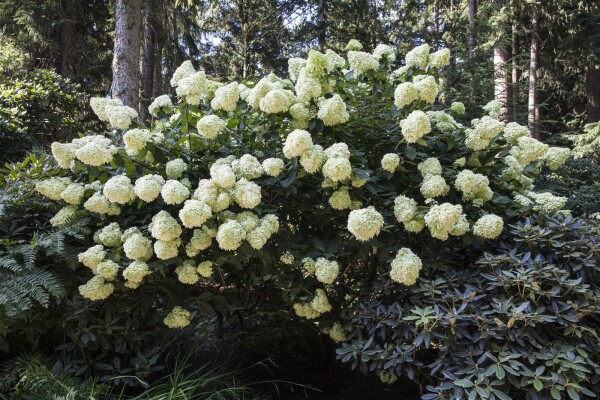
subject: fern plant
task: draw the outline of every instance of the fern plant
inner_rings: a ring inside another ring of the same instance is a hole
[[[37,234],[28,242],[12,242],[8,241],[0,242],[0,335],[13,320],[26,318],[27,312],[36,306],[47,308],[53,298],[60,298],[66,295],[66,287],[59,271],[77,268],[77,253],[81,250],[76,246],[70,245],[68,240],[77,239],[82,239],[86,228],[81,224],[68,226],[64,229]]]

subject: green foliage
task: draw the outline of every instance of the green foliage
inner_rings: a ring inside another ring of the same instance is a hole
[[[599,388],[598,374],[600,370],[598,323],[600,311],[599,293],[600,226],[572,217],[540,217],[527,219],[512,226],[504,241],[487,253],[470,268],[459,270],[452,268],[447,260],[442,261],[436,271],[419,281],[409,295],[399,297],[394,284],[384,280],[378,284],[358,303],[349,338],[338,351],[338,358],[364,371],[388,371],[422,381],[428,387],[423,399],[484,398],[505,400],[511,398],[554,399],[592,398]]]
[[[35,145],[46,145],[54,140],[61,138],[70,138],[87,129],[94,128],[96,123],[91,117],[79,86],[52,71],[40,69],[27,74],[10,77],[0,80],[0,138],[2,145],[0,152],[0,159],[15,161],[21,158]]]
[[[595,159],[583,157],[583,158],[571,159],[556,171],[551,172],[541,175],[536,183],[537,190],[548,190],[557,195],[564,196],[568,198],[566,206],[574,215],[580,216],[585,215],[592,216],[600,211],[600,205],[598,201],[600,197],[600,168]]]

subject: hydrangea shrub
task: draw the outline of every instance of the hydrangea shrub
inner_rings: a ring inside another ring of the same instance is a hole
[[[176,278],[183,287],[203,288],[206,293],[235,289],[249,291],[265,283],[279,292],[288,311],[313,322],[335,341],[342,341],[355,302],[373,282],[388,276],[398,284],[398,295],[408,294],[419,279],[430,275],[441,261],[460,269],[461,263],[432,257],[434,248],[454,249],[447,256],[477,251],[501,235],[507,225],[533,210],[552,214],[562,209],[567,199],[533,191],[533,178],[545,166],[555,169],[569,157],[566,149],[551,148],[531,137],[526,128],[514,123],[506,124],[498,120],[498,104],[491,102],[482,118],[463,122],[464,104],[454,103],[447,109],[435,102],[442,88],[437,72],[450,62],[447,48],[433,53],[426,44],[407,53],[401,67],[392,48],[381,44],[372,54],[361,51],[360,43],[351,40],[345,56],[311,50],[306,58],[289,59],[289,80],[269,74],[257,82],[215,82],[187,61],[175,71],[170,83],[178,97],[160,96],[148,107],[154,118],[150,127],[137,125],[135,111],[116,100],[93,98],[92,109],[112,128],[108,133],[81,137],[69,143],[53,143],[52,153],[65,175],[37,183],[39,193],[65,205],[52,222],[58,226],[82,215],[92,219],[97,228],[90,249],[79,255],[79,261],[90,270],[90,281],[78,289],[82,295],[98,302],[116,291],[141,290],[167,277]],[[202,308],[200,298],[185,304],[166,304],[164,323],[173,328],[185,327]],[[394,381],[397,376],[386,371],[385,381]]]

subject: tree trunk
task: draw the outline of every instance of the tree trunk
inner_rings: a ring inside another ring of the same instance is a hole
[[[518,56],[519,48],[517,38],[517,24],[513,21],[512,28],[511,44],[512,60],[511,87],[510,94],[511,103],[510,103],[512,111],[511,117],[514,122],[517,118],[518,90],[519,71],[518,70]]]
[[[586,121],[588,123],[600,122],[600,67],[591,64],[588,68],[586,75],[586,80],[588,97],[588,101],[586,107],[587,116]]]
[[[494,65],[494,91],[495,99],[500,101],[501,107],[499,119],[502,121],[507,121],[509,113],[508,106],[509,102],[508,101],[509,83],[507,69],[509,58],[509,52],[505,49],[499,46],[494,48],[494,55],[493,59]]]
[[[320,52],[325,52],[326,40],[326,27],[325,16],[326,0],[319,0],[318,7],[317,23],[318,25],[318,46]]]
[[[116,0],[115,11],[115,29],[114,50],[112,67],[113,75],[112,86],[111,90],[113,98],[120,99],[124,104],[137,110],[139,106],[140,70],[140,45],[141,11],[141,0]]]
[[[468,60],[471,65],[473,63],[475,44],[475,30],[476,26],[475,25],[476,21],[477,5],[476,0],[468,0],[469,12],[469,25],[468,48]]]
[[[534,5],[532,16],[532,31],[530,53],[529,89],[528,96],[528,126],[534,138],[539,138],[539,114],[538,105],[537,82],[537,74],[539,50],[539,12],[536,6]]]
[[[142,94],[140,102],[140,117],[141,121],[147,121],[150,117],[148,109],[153,94],[154,80],[154,72],[156,52],[155,16],[154,18],[155,3],[153,0],[146,0],[144,13],[143,40],[142,77]]]
[[[58,67],[59,73],[63,76],[70,76],[73,71],[73,62],[75,61],[74,52],[74,45],[76,25],[75,26],[74,21],[77,17],[77,12],[76,8],[77,4],[74,0],[64,0],[60,2],[60,24],[59,33],[60,37],[61,57],[59,68]]]
[[[163,93],[163,76],[162,72],[163,66],[163,56],[164,42],[158,42],[157,47],[155,59],[154,72],[154,77],[153,90],[152,97],[157,97]]]

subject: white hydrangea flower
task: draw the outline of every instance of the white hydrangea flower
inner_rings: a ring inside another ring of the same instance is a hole
[[[136,128],[127,131],[123,136],[123,140],[125,144],[126,149],[132,152],[136,153],[144,149],[147,142],[151,140],[152,136],[151,132],[146,129],[140,129]]]
[[[77,183],[73,183],[69,185],[61,192],[60,197],[67,203],[73,205],[77,205],[81,204],[85,191],[85,187],[81,184]]]
[[[510,122],[505,125],[504,131],[504,137],[509,144],[516,145],[519,138],[521,137],[530,136],[530,132],[528,128],[519,124],[515,122]]]
[[[322,120],[325,126],[332,126],[344,123],[348,121],[349,117],[346,107],[346,105],[339,94],[335,94],[333,97],[319,101],[319,110],[317,114],[318,118]]]
[[[234,197],[236,202],[240,207],[250,209],[256,207],[260,202],[262,197],[261,192],[260,186],[255,183],[242,178],[235,184],[234,193]]]
[[[76,157],[85,164],[93,166],[100,166],[107,163],[110,163],[117,152],[117,148],[113,145],[111,139],[99,136],[91,136],[85,138],[85,141],[77,141],[77,139],[73,140],[73,143],[78,147],[75,153]]]
[[[72,182],[69,178],[63,177],[53,177],[40,181],[36,182],[35,186],[36,190],[42,195],[52,200],[59,201],[62,199],[61,194]]]
[[[195,68],[190,60],[186,60],[176,69],[170,81],[171,87],[176,87],[179,81],[192,75],[196,72]]]
[[[462,214],[462,205],[455,205],[448,203],[444,203],[439,205],[433,205],[425,216],[425,223],[430,231],[431,235],[435,238],[442,240],[447,240],[449,233],[460,219]]]
[[[169,205],[174,205],[183,203],[189,197],[190,193],[189,189],[180,182],[174,179],[172,180],[168,180],[163,186],[161,190],[161,195],[165,203]]]
[[[184,206],[179,212],[179,217],[184,227],[188,228],[201,227],[212,215],[212,211],[210,206],[200,201],[191,199],[192,200],[186,200]]]
[[[335,143],[330,146],[324,151],[326,156],[329,158],[335,158],[339,157],[347,159],[349,159],[351,154],[348,146],[346,143],[340,142],[342,143]]]
[[[248,93],[247,101],[250,106],[258,110],[260,104],[260,100],[270,91],[276,89],[281,89],[281,86],[269,81],[267,77],[265,77],[258,82]]]
[[[228,251],[233,251],[237,249],[242,243],[246,237],[246,232],[244,228],[240,223],[235,220],[228,220],[219,226],[216,238],[218,244],[221,249]]]
[[[564,207],[567,201],[567,197],[555,196],[549,192],[540,192],[542,193],[529,192],[528,195],[535,201],[534,210],[540,212],[544,214],[553,215]]]
[[[462,214],[458,221],[449,232],[450,235],[457,236],[461,236],[467,233],[470,229],[470,225],[467,219],[466,215]]]
[[[159,175],[146,175],[137,179],[135,183],[134,190],[135,194],[141,199],[146,202],[152,202],[158,197],[165,182],[164,178]]]
[[[203,117],[199,120],[196,127],[200,135],[205,138],[211,140],[216,138],[226,127],[227,123],[216,115],[212,114]]]
[[[51,146],[51,151],[54,158],[58,164],[61,168],[65,169],[70,167],[72,161],[76,158],[75,153],[78,147],[72,143],[65,143],[53,142]]]
[[[325,258],[321,257],[316,260],[314,267],[315,269],[315,275],[318,281],[325,284],[332,284],[338,276],[340,268],[338,263],[335,261],[330,261]]]
[[[114,290],[114,286],[110,283],[106,283],[105,279],[102,276],[96,275],[89,280],[86,284],[79,286],[79,293],[84,297],[92,301],[103,300],[107,298],[112,294]]]
[[[212,180],[214,184],[221,188],[226,189],[233,187],[235,185],[236,179],[235,173],[230,165],[214,163],[210,169],[210,175]]]
[[[391,173],[393,173],[399,165],[400,163],[400,158],[397,154],[393,153],[388,153],[383,156],[381,163],[382,169]]]
[[[409,114],[406,118],[400,122],[402,133],[403,136],[408,143],[414,143],[427,134],[431,131],[431,126],[430,121],[428,115],[424,112],[419,110],[415,110]]]
[[[171,241],[179,238],[182,232],[182,229],[177,220],[170,215],[167,211],[163,210],[153,216],[151,224],[149,226],[149,230],[153,238],[164,241]]]
[[[105,260],[98,264],[94,272],[98,275],[103,277],[107,281],[112,281],[118,276],[119,265],[114,262],[110,260]]]
[[[425,223],[424,219],[420,218],[414,218],[412,219],[404,222],[403,224],[405,229],[409,232],[413,233],[417,233],[421,232],[424,228],[425,227]]]
[[[322,88],[319,79],[310,75],[306,72],[306,68],[302,68],[299,73],[295,88],[296,95],[301,102],[307,102],[312,99],[316,99],[320,97],[322,93]]]
[[[173,109],[173,104],[171,98],[167,95],[162,95],[155,98],[153,102],[149,105],[148,109],[151,115],[157,117],[159,112],[169,112]]]
[[[442,176],[438,175],[425,175],[425,176],[420,186],[420,191],[424,197],[429,198],[434,198],[447,195],[450,189],[445,180]]]
[[[171,259],[177,257],[178,253],[178,249],[181,244],[181,238],[177,238],[170,241],[156,240],[153,247],[157,258],[161,260],[166,260]]]
[[[479,218],[475,223],[473,227],[473,233],[478,236],[488,239],[494,239],[498,237],[501,233],[503,228],[504,222],[502,218],[496,215],[492,214],[488,214]]]
[[[323,165],[327,159],[327,157],[323,150],[323,147],[319,145],[314,145],[306,151],[302,155],[300,159],[300,163],[307,173],[313,174],[321,170]]]
[[[356,39],[350,39],[345,48],[346,51],[359,51],[363,49],[363,45]]]
[[[450,106],[450,111],[455,114],[457,115],[461,115],[465,113],[465,107],[464,103],[460,102],[452,102]]]
[[[396,197],[394,201],[394,214],[399,222],[407,222],[414,218],[416,214],[418,205],[416,201],[406,196],[401,195]]]
[[[457,122],[452,116],[448,114],[443,111],[428,111],[427,113],[430,118],[430,121],[440,130],[444,132],[450,132],[454,131],[456,127],[462,127],[462,125]]]
[[[239,213],[235,216],[235,220],[239,222],[244,228],[247,233],[255,229],[260,223],[260,219],[255,214],[250,211],[246,211]]]
[[[351,211],[348,218],[347,229],[360,241],[367,241],[378,235],[384,223],[383,216],[373,207],[371,206],[367,208]]]
[[[504,123],[498,120],[488,116],[484,116],[483,118],[474,121],[473,128],[466,131],[467,135],[465,145],[471,149],[477,151],[482,150],[489,145],[490,141],[504,130]]]
[[[422,260],[408,248],[400,248],[391,264],[390,276],[393,281],[409,286],[414,285],[418,279],[422,266]]]
[[[118,175],[112,177],[105,182],[103,189],[103,193],[109,201],[114,203],[121,204],[126,204],[136,198],[136,194],[129,178],[129,177],[122,175]]]
[[[510,154],[516,158],[520,164],[524,166],[535,160],[543,158],[545,154],[549,147],[547,144],[541,142],[534,138],[526,136],[524,136],[517,139],[518,146],[511,147]]]
[[[300,157],[313,146],[312,138],[309,132],[300,129],[296,129],[288,134],[284,143],[283,152],[286,158]]]
[[[106,109],[107,106],[123,106],[122,100],[117,99],[113,99],[97,97],[92,97],[90,100],[90,105],[93,111],[98,117],[101,121],[105,122],[109,122],[109,118]]]
[[[123,270],[122,274],[125,280],[127,281],[125,285],[130,288],[137,288],[141,283],[146,276],[150,274],[150,270],[148,266],[145,262],[139,261],[133,261]]]
[[[311,308],[320,313],[324,313],[329,312],[332,308],[327,298],[324,290],[320,289],[316,289],[315,293],[315,297],[310,304]]]
[[[469,201],[478,199],[484,202],[491,200],[493,193],[489,187],[489,179],[485,176],[481,174],[476,174],[469,170],[463,170],[458,173],[455,182],[455,186],[457,190],[463,193],[463,199]]]
[[[346,332],[340,323],[336,322],[337,323],[334,323],[332,327],[327,333],[334,342],[338,343],[344,341],[346,338],[347,334]]]
[[[177,275],[179,281],[185,284],[194,284],[198,282],[199,276],[197,272],[197,268],[193,260],[185,260],[182,265],[176,268],[175,272]]]
[[[285,264],[286,265],[291,265],[294,263],[295,257],[288,251],[287,251],[281,255],[280,259],[281,263]]]
[[[373,54],[374,58],[378,61],[381,61],[383,57],[384,58],[388,60],[387,61],[391,63],[395,61],[396,57],[395,53],[392,47],[388,45],[384,44],[380,44],[374,49]]]
[[[425,177],[428,175],[442,175],[442,167],[440,162],[437,158],[433,157],[429,157],[422,162],[417,165],[417,168],[420,172],[423,177]]]
[[[183,328],[190,324],[191,314],[188,310],[186,310],[181,307],[177,306],[165,317],[163,321],[165,325],[169,327],[170,329]]]
[[[195,257],[199,252],[204,250],[210,247],[212,243],[212,236],[207,233],[204,229],[195,229],[189,243],[186,246],[186,254],[190,257]]]
[[[324,176],[334,182],[339,182],[351,178],[352,174],[352,168],[349,160],[345,158],[339,157],[330,158],[323,164],[322,171]]]
[[[425,69],[428,65],[430,48],[428,44],[423,44],[413,49],[406,54],[405,58],[406,62],[406,66],[411,67],[417,67],[421,69]]]
[[[214,97],[211,101],[211,107],[215,110],[223,110],[228,112],[232,112],[236,109],[239,98],[239,86],[237,82],[232,82],[232,83],[222,86],[216,89]]]
[[[571,152],[569,148],[553,147],[549,147],[543,157],[545,164],[552,170],[556,170],[566,162],[569,157]]]
[[[484,106],[483,105],[483,110],[487,111],[489,116],[495,119],[499,118],[501,113],[502,105],[501,101],[497,99],[496,99],[489,102]]]
[[[327,70],[330,72],[334,70],[336,68],[342,68],[345,66],[346,60],[331,49],[328,49],[325,54],[325,56],[327,60]]]
[[[104,251],[104,247],[101,245],[96,245],[89,248],[85,251],[78,254],[78,261],[82,263],[85,266],[93,270],[94,270],[99,263],[105,259],[106,255],[106,251]]]
[[[282,171],[284,167],[284,162],[282,159],[278,158],[267,158],[262,162],[262,166],[266,174],[274,177],[279,175]]]
[[[305,59],[294,57],[288,59],[288,72],[290,79],[292,82],[296,82],[299,76],[300,72],[300,70],[306,66],[307,62]]]
[[[123,245],[123,249],[126,256],[130,259],[137,261],[148,261],[152,257],[153,253],[152,248],[152,244],[150,240],[139,233],[130,236],[124,241]]]
[[[262,176],[264,172],[264,170],[261,164],[256,157],[249,154],[245,154],[238,160],[234,160],[231,165],[234,172],[238,178],[245,178],[249,180],[258,178]]]
[[[109,123],[113,128],[122,130],[127,129],[131,125],[132,121],[138,117],[138,114],[136,110],[132,108],[127,106],[107,105],[105,108],[106,115],[108,116]]]
[[[179,179],[188,168],[188,166],[182,158],[177,158],[166,163],[166,173],[169,178],[175,179]]]
[[[116,247],[121,245],[121,240],[122,232],[117,222],[113,222],[98,231],[97,237],[99,242],[103,245],[109,247]]]
[[[306,73],[310,74],[311,76],[320,77],[328,70],[329,62],[325,54],[319,52],[311,49],[309,52],[305,69]]]
[[[450,50],[447,48],[443,48],[429,55],[429,59],[428,63],[430,67],[441,68],[445,66],[449,65],[450,59]]]
[[[119,207],[115,204],[111,204],[109,200],[105,196],[98,192],[96,192],[82,205],[87,211],[97,213],[101,215],[118,215],[120,211]]]
[[[426,76],[420,76],[414,79],[414,86],[418,92],[420,99],[430,104],[434,103],[437,97],[439,90],[438,84],[433,76],[428,75]]]
[[[419,99],[419,92],[413,83],[409,82],[403,82],[396,87],[394,94],[394,103],[397,108],[401,109],[410,104],[415,100]]]
[[[348,60],[350,69],[357,75],[362,75],[366,74],[369,70],[377,70],[379,67],[379,61],[372,55],[368,53],[359,51],[348,51]]]
[[[176,89],[177,96],[184,98],[186,102],[192,105],[198,105],[202,100],[206,98],[208,91],[210,82],[208,80],[204,71],[199,71],[179,80]]]
[[[203,179],[198,182],[198,187],[193,194],[192,199],[198,200],[211,206],[215,202],[218,195],[218,188],[212,180],[208,179]]]
[[[212,275],[213,271],[213,263],[210,261],[205,261],[200,263],[199,263],[197,267],[197,271],[199,275],[205,278],[209,278]]]
[[[329,199],[329,203],[331,207],[337,210],[341,210],[350,209],[352,205],[352,201],[348,192],[348,188],[342,187],[333,193]]]
[[[290,104],[288,97],[284,91],[280,89],[276,89],[268,92],[264,97],[260,99],[259,106],[260,110],[268,114],[272,114],[284,112],[288,111]]]

